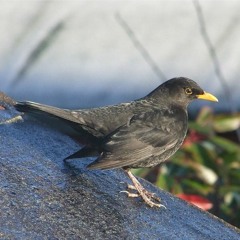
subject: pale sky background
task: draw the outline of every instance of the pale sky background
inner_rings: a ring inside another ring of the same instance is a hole
[[[194,106],[209,105],[217,110],[229,111],[229,104],[226,94],[229,90],[232,101],[232,107],[240,109],[240,83],[239,79],[240,59],[240,1],[229,0],[219,1],[215,0],[203,1],[186,0],[182,1],[151,1],[147,0],[137,1],[126,0],[122,1],[107,0],[103,1],[13,1],[3,0],[1,4],[0,13],[0,33],[1,37],[0,52],[0,90],[5,92],[12,97],[19,100],[29,100],[67,108],[77,108],[99,106],[124,102],[146,95],[165,80],[157,76],[128,35],[116,16],[118,13],[133,31],[136,38],[142,44],[158,67],[163,73],[167,79],[178,76],[183,76],[191,78],[199,83],[203,89],[216,95],[220,100],[219,104],[204,102],[194,104]],[[203,36],[202,30],[206,32],[216,54],[225,86],[215,73],[215,66],[209,53],[209,49]],[[199,21],[201,17],[205,24],[201,25]]]

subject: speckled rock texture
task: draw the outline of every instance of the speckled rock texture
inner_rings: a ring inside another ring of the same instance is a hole
[[[240,231],[208,213],[200,210],[143,180],[143,185],[161,197],[163,203],[168,209],[149,208],[139,198],[129,199],[120,191],[125,189],[129,180],[122,170],[92,171],[86,169],[86,165],[94,159],[75,160],[69,165],[64,164],[63,159],[78,149],[78,144],[66,135],[52,129],[36,120],[24,117],[23,122],[11,105],[14,101],[7,100],[4,95],[0,94],[0,180],[0,239],[154,239],[189,239],[200,239],[235,240],[240,239]]]

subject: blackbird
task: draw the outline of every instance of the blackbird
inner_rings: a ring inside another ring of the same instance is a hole
[[[160,202],[160,198],[145,189],[129,170],[132,168],[153,167],[163,162],[173,155],[179,148],[182,144],[187,132],[188,118],[187,107],[190,102],[195,99],[203,99],[218,102],[217,98],[211,94],[203,91],[197,83],[190,79],[181,77],[168,80],[144,97],[128,103],[96,108],[77,110],[62,109],[33,102],[17,102],[15,106],[18,111],[37,114],[38,116],[45,115],[59,119],[79,133],[78,139],[84,146],[77,152],[66,158],[65,161],[69,159],[93,156],[98,158],[87,167],[90,169],[106,169],[123,168],[131,179],[133,185],[128,185],[129,191],[125,190],[129,197],[141,197],[145,203],[152,207],[154,206],[159,207],[163,206]],[[130,190],[135,190],[131,193]]]

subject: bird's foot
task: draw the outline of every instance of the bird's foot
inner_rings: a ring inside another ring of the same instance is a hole
[[[160,198],[155,195],[157,194],[148,191],[141,186],[141,189],[146,196],[151,199],[153,199],[159,202],[162,200]],[[123,192],[128,193],[128,196],[131,197],[138,197],[141,195],[138,193],[132,193],[128,191],[120,191]],[[127,187],[128,190],[133,190],[138,191],[136,187],[134,185],[128,184]]]
[[[132,193],[128,191],[124,190],[126,191],[120,191],[120,193],[125,193],[129,196],[127,197],[133,198],[141,196],[137,193]]]
[[[129,191],[121,191],[121,192],[127,193],[128,197],[141,197],[145,203],[151,207],[162,207],[166,208],[164,205],[160,204],[161,199],[155,195],[155,193],[150,192],[146,190],[134,176],[130,171],[127,171],[127,173],[132,181],[133,183],[133,185],[128,184],[128,187],[129,188],[127,189],[137,191],[133,193]]]
[[[131,188],[129,189],[133,190],[133,189],[137,191],[138,192],[134,193],[129,191],[120,191],[124,193],[125,193],[131,198],[141,197],[144,201],[145,203],[151,207],[162,207],[167,208],[162,204],[160,204],[161,199],[155,195],[155,193],[150,192],[143,188],[139,191],[133,186],[131,185],[130,184]]]
[[[136,187],[134,185],[128,184],[127,187],[127,189],[132,190],[136,190],[137,191]]]
[[[158,202],[162,201],[161,200],[158,196],[155,195],[157,194],[147,191],[147,190],[143,188],[143,190],[142,188],[143,192],[148,198],[153,199]]]
[[[160,204],[160,200],[161,201],[159,197],[155,196],[155,194],[150,192],[149,192],[143,188],[142,190],[144,190],[140,193],[139,194],[142,198],[146,204],[147,204],[151,207],[164,207],[166,210],[166,207],[162,204]]]
[[[135,187],[133,185],[129,184],[127,184],[127,187],[128,190],[121,191],[119,192],[122,193],[126,193],[128,196],[129,197],[133,198],[141,196],[138,194],[140,193],[134,192],[136,193],[128,191],[129,190],[134,190],[137,191]],[[121,182],[119,183],[125,184],[125,182]]]

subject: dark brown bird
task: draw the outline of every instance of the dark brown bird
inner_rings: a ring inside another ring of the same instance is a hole
[[[155,206],[159,207],[164,206],[158,202],[161,200],[153,194],[144,189],[140,183],[130,171],[130,168],[151,167],[158,165],[173,155],[180,147],[186,135],[188,122],[187,106],[193,99],[203,99],[211,101],[218,101],[216,97],[202,90],[196,82],[187,78],[179,77],[167,81],[158,87],[146,96],[134,101],[117,105],[81,110],[72,110],[62,109],[31,102],[17,102],[16,109],[22,112],[31,112],[36,114],[52,116],[59,119],[78,132],[78,138],[85,146],[77,152],[65,159],[82,158],[89,156],[97,156],[96,160],[87,167],[90,169],[103,169],[124,168],[134,185],[129,185],[129,189],[135,189],[138,193],[131,193],[127,191],[129,197],[134,197],[141,196],[144,201],[151,207]]]

